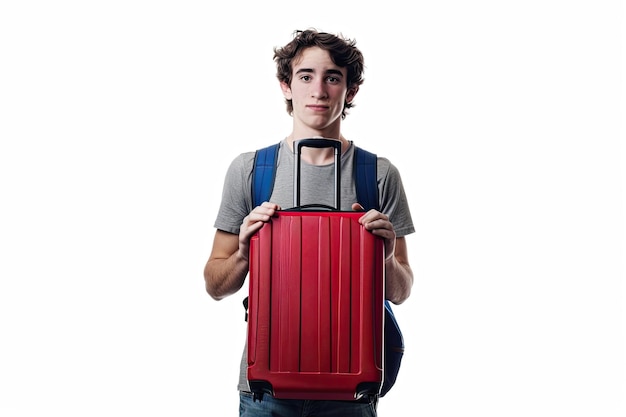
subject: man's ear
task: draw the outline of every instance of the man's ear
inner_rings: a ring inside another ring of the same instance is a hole
[[[351,103],[359,90],[359,87],[357,86],[351,87],[353,88],[348,89],[346,96],[346,101],[347,103]]]
[[[280,82],[280,87],[283,93],[284,98],[288,100],[290,100],[292,99],[292,95],[290,87],[287,83],[283,82]]]

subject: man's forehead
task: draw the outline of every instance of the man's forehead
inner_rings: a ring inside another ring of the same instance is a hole
[[[293,62],[293,69],[294,73],[299,71],[332,73],[346,75],[346,68],[337,66],[332,60],[329,53],[325,50],[318,47],[312,47],[303,50],[299,57],[295,58]]]

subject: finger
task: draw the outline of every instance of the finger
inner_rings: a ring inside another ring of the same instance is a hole
[[[363,206],[361,204],[357,203],[353,203],[352,206],[351,205],[353,211],[363,211],[365,210]]]
[[[261,205],[261,207],[263,207],[274,210],[279,210],[281,209],[280,206],[274,203],[268,202],[263,202]]]
[[[262,228],[265,223],[266,222],[260,221],[256,221],[258,222],[253,222],[249,224],[247,229],[247,233],[251,235]]]
[[[374,209],[371,209],[359,219],[360,224],[365,224],[373,222],[379,219],[386,220],[388,219],[388,217],[382,213]]]

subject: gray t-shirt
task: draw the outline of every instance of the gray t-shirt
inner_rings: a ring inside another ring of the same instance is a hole
[[[217,218],[214,224],[215,228],[231,233],[238,234],[242,221],[252,210],[252,172],[255,152],[247,152],[239,155],[232,161],[225,178],[221,202]],[[398,237],[403,237],[415,231],[400,174],[396,167],[387,159],[379,156],[377,162],[377,180],[379,192],[379,203],[380,211],[388,216]],[[301,162],[301,181],[300,206],[313,203],[334,206],[334,164],[319,166]],[[280,144],[274,188],[270,200],[285,209],[294,207],[294,154],[284,139]],[[351,204],[357,202],[353,173],[354,147],[353,143],[341,156],[341,173],[340,210],[351,210]],[[239,390],[248,391],[247,374],[247,346],[244,347],[240,368]]]

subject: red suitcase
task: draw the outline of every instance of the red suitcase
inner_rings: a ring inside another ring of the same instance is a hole
[[[281,211],[251,239],[248,308],[248,382],[256,398],[268,393],[277,398],[292,399],[352,400],[379,393],[383,382],[384,256],[383,241],[364,229],[357,221],[363,212],[325,211],[318,207],[311,211],[299,206],[299,181],[301,146],[335,147],[335,206],[339,207],[340,162],[341,146],[336,140],[306,139],[295,143],[296,172],[294,201],[296,209]]]

